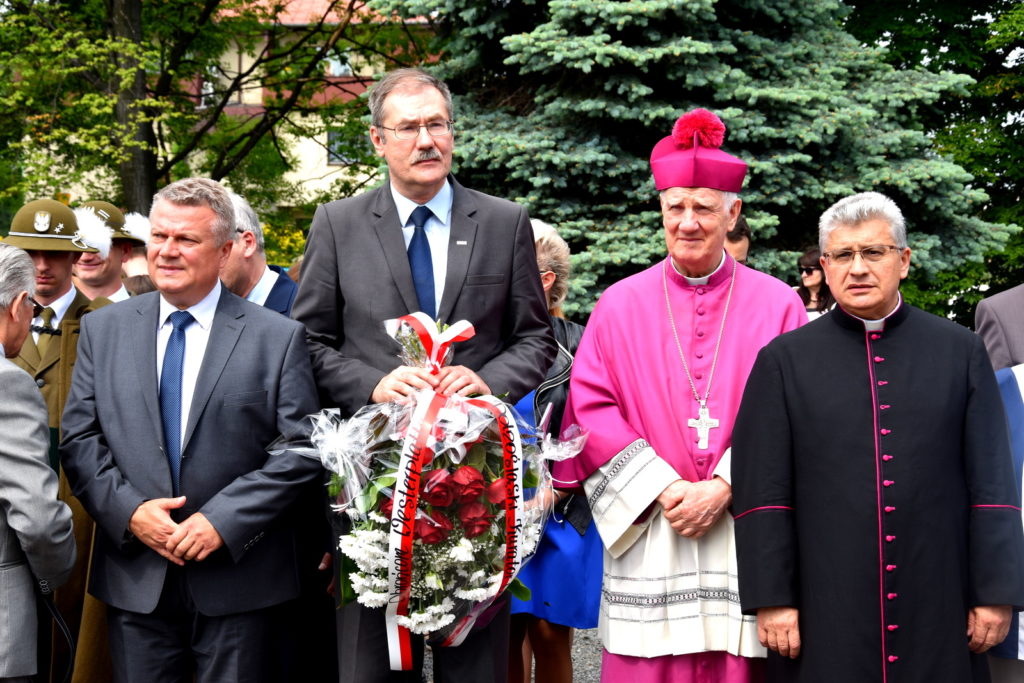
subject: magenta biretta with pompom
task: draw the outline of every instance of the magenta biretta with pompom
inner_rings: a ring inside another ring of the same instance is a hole
[[[650,161],[657,191],[661,191],[673,187],[703,187],[728,192],[737,192],[741,190],[748,165],[744,161],[721,150],[726,127],[719,117],[706,109],[698,108],[680,117],[673,128],[672,134],[659,141],[652,151]]]

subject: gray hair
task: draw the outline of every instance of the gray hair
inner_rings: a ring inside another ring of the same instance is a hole
[[[206,206],[214,212],[215,216],[212,226],[213,235],[218,248],[232,239],[235,229],[235,216],[231,198],[226,188],[218,182],[207,178],[186,178],[167,185],[154,195],[153,204],[160,200],[183,206]]]
[[[869,220],[885,220],[889,225],[892,238],[896,246],[902,249],[907,247],[906,229],[903,214],[893,200],[879,192],[865,192],[848,196],[836,202],[823,213],[819,221],[819,247],[822,253],[825,253],[828,240],[834,230],[841,227],[852,227]]]
[[[371,89],[369,99],[372,126],[379,127],[383,125],[383,111],[385,99],[396,89],[411,87],[417,89],[424,87],[432,87],[438,90],[444,98],[449,120],[453,119],[453,112],[452,95],[447,85],[441,80],[421,69],[415,68],[403,68],[388,72]]]
[[[6,311],[21,292],[27,291],[31,297],[35,292],[35,268],[31,257],[23,250],[12,245],[0,242],[0,310]]]
[[[719,190],[712,188],[704,188],[709,189],[719,193],[722,197],[724,207],[727,212],[731,210],[732,207],[740,198],[738,193]],[[659,192],[659,198],[663,197],[666,192],[671,188],[667,188]]]
[[[245,232],[252,232],[255,238],[258,252],[263,254],[264,250],[264,234],[258,216],[247,200],[234,192],[229,191],[235,215],[235,233],[236,241],[238,236]]]
[[[538,267],[541,272],[549,271],[555,274],[555,280],[548,294],[548,310],[557,309],[564,301],[568,292],[568,281],[570,273],[570,249],[564,239],[557,234],[553,227],[537,219],[530,219],[534,232]]]

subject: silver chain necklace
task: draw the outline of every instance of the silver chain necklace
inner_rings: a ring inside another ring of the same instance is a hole
[[[719,427],[719,420],[711,418],[707,406],[722,339],[724,335],[724,329],[732,297],[737,266],[734,260],[730,281],[729,289],[713,357],[704,398],[700,398],[693,379],[688,367],[673,316],[667,281],[667,268],[670,257],[663,262],[663,288],[668,316],[678,352],[694,398],[699,403],[698,417],[688,419],[687,426],[696,428],[698,437],[698,448],[707,450],[710,429]]]

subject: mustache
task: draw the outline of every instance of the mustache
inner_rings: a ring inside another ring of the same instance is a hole
[[[424,150],[419,152],[414,159],[414,163],[422,162],[424,161],[441,160],[441,154],[437,149],[433,149]]]

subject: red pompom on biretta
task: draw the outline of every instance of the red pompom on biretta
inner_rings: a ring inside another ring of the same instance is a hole
[[[699,146],[710,148],[720,148],[723,142],[726,129],[724,124],[718,116],[704,108],[698,108],[680,117],[676,122],[672,131],[672,137],[678,146],[684,149],[688,149],[694,146],[694,138],[696,134]]]
[[[656,189],[661,191],[671,187],[702,187],[728,192],[740,192],[748,168],[744,161],[720,149],[727,128],[717,115],[703,108],[698,108],[684,115],[677,120],[670,135],[659,141],[652,151],[650,161]]]

